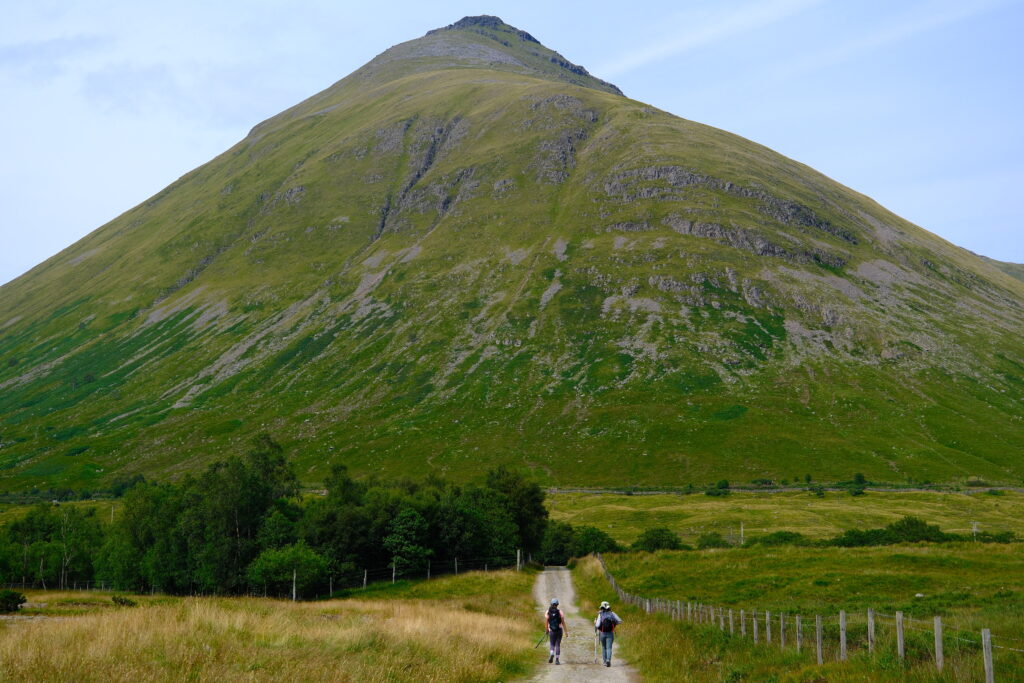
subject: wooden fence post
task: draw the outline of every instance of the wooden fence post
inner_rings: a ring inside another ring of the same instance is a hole
[[[771,620],[770,613],[767,609],[765,612],[765,640],[766,644],[771,644]]]
[[[934,623],[935,660],[938,672],[943,670],[944,661],[942,623],[940,616],[934,616]]]
[[[840,611],[839,619],[840,621],[840,654],[839,659],[844,662],[847,658],[847,639],[846,616],[846,611]]]
[[[730,635],[734,635],[734,626],[733,609],[729,608],[729,629]]]
[[[740,615],[740,629],[741,637],[746,638],[746,625],[745,610],[741,608]]]
[[[904,659],[905,655],[904,630],[903,621],[903,613],[899,611],[896,614],[897,646],[898,656],[901,661]]]
[[[868,647],[869,653],[873,653],[875,645],[875,614],[873,609],[868,609],[867,616],[867,625],[868,631],[867,635],[868,639]]]
[[[720,631],[725,632],[725,615],[724,608],[719,608],[719,617],[718,619],[719,623]]]
[[[755,609],[752,613],[753,639],[754,644],[758,644],[758,626],[757,613]]]
[[[368,570],[364,569],[363,585],[363,589],[366,589],[367,585],[367,580]]]
[[[985,683],[994,683],[994,671],[992,655],[991,636],[989,629],[982,629],[982,640],[984,663],[984,671]]]
[[[802,628],[801,619],[800,615],[796,615],[795,619],[796,635],[796,647],[797,653],[801,653],[802,643]]]
[[[687,621],[692,621],[692,603],[688,601],[687,603],[686,612],[686,617]]]
[[[817,662],[819,665],[823,665],[823,634],[822,619],[820,615],[816,615],[815,619],[816,641]]]

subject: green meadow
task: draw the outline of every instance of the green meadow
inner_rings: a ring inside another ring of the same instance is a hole
[[[775,493],[733,492],[729,496],[715,497],[698,494],[638,494],[548,493],[547,504],[552,518],[575,526],[590,525],[603,530],[621,543],[632,543],[644,529],[661,526],[672,528],[685,542],[693,543],[700,534],[713,531],[738,542],[741,523],[745,539],[778,531],[798,532],[813,538],[825,538],[853,529],[882,527],[907,515],[919,517],[947,532],[970,533],[973,522],[978,522],[980,531],[996,532],[1011,531],[1024,536],[1024,492],[1000,491],[993,495],[984,489],[959,493],[931,492],[868,492],[861,496],[852,496],[845,492],[826,492],[823,499],[804,491]]]
[[[625,591],[646,597],[706,604],[734,610],[735,632],[732,636],[717,625],[686,623],[628,605],[616,605],[626,622],[619,639],[621,652],[648,681],[906,681],[981,681],[980,628],[992,629],[996,680],[1023,680],[1024,662],[1020,630],[1024,622],[1024,554],[1017,545],[1001,546],[963,543],[948,545],[918,545],[877,548],[766,548],[617,554],[605,556],[608,567]],[[575,574],[579,594],[593,596],[592,601],[615,598],[595,559],[580,561]],[[943,618],[945,667],[941,676],[935,666],[932,617]],[[747,635],[751,635],[750,610],[757,610],[761,630],[759,645],[739,636],[740,609],[748,614]],[[906,615],[906,658],[901,661],[896,654],[894,614],[899,610]],[[839,662],[838,611],[847,611],[849,661]],[[814,616],[823,616],[824,664],[819,667],[814,659]],[[868,608],[877,612],[877,644],[874,654],[866,651]],[[765,609],[773,614],[774,641],[766,645],[762,615]],[[778,613],[786,612],[787,648],[780,648]],[[802,651],[796,653],[794,623],[796,614],[802,615]]]

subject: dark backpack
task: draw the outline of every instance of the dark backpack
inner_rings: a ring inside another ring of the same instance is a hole
[[[549,609],[548,614],[548,621],[549,629],[553,630],[557,630],[561,628],[561,617],[557,608]]]
[[[598,630],[602,632],[607,633],[613,632],[616,625],[615,621],[610,613],[605,613],[599,622]]]

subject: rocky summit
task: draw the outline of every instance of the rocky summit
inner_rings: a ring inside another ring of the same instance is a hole
[[[238,144],[0,290],[0,487],[12,490],[48,484],[86,488],[134,472],[169,480],[246,447],[254,435],[266,432],[283,445],[307,484],[321,481],[330,464],[343,461],[354,473],[399,476],[437,472],[462,480],[498,463],[530,470],[550,485],[701,485],[716,479],[848,478],[857,471],[878,482],[956,481],[972,477],[1018,484],[1024,472],[1024,282],[813,170],[755,143],[638,103],[497,17],[469,17],[383,53],[333,86],[257,126]]]

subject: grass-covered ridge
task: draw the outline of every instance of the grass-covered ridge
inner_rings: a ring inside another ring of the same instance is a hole
[[[239,144],[0,290],[0,486],[12,490],[61,484],[91,489],[118,476],[139,472],[179,478],[268,430],[290,450],[304,483],[320,484],[334,462],[343,461],[355,472],[397,477],[430,470],[465,481],[485,462],[529,469],[551,484],[660,485],[810,472],[833,479],[857,469],[874,481],[951,480],[975,476],[1007,484],[1021,481],[1024,284],[806,167],[747,140],[652,109],[585,78],[507,26],[454,27],[395,48],[335,85],[258,126]]]

